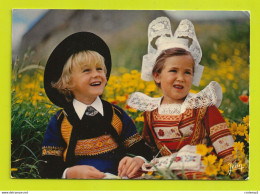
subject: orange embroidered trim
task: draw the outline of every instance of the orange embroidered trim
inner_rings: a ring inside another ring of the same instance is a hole
[[[64,148],[62,147],[47,146],[43,146],[45,147],[42,147],[42,156],[49,155],[58,156],[62,156],[62,153]]]
[[[162,121],[181,121],[182,117],[181,113],[180,115],[175,115],[174,117],[171,115],[161,115],[158,113],[158,109],[155,109],[153,112],[153,117],[154,121],[159,121],[157,120]]]
[[[183,120],[193,117],[193,109],[187,109],[183,114]]]
[[[206,112],[207,108],[201,108],[198,110],[197,121],[195,122],[196,124],[195,129],[191,142],[190,140],[190,145],[195,145],[199,143],[200,143],[200,136],[202,132],[202,130],[206,130],[203,128],[202,129],[203,124],[202,126],[201,121],[204,116]],[[201,138],[203,138],[202,136]]]
[[[137,142],[141,141],[142,139],[142,137],[137,133],[132,136],[126,139],[123,143],[126,148],[129,148],[130,147]]]
[[[80,140],[77,141],[77,144],[75,150],[75,155],[78,155],[83,156],[83,155],[87,156],[91,156],[105,153],[115,149],[119,146],[117,144],[114,140],[110,135],[104,135],[102,136],[90,139]]]
[[[67,150],[68,150],[71,134],[72,129],[72,125],[69,122],[67,118],[65,113],[63,111],[64,116],[63,120],[61,124],[61,133],[63,138],[67,145],[66,149],[64,150],[63,157],[64,161],[66,161]]]
[[[112,125],[116,130],[119,135],[121,134],[122,130],[123,127],[122,122],[120,119],[115,113],[114,108],[113,110],[113,117],[111,125],[112,123]]]

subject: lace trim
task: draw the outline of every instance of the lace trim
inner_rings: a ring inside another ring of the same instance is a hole
[[[163,97],[157,98],[153,98],[146,95],[140,92],[136,92],[130,95],[129,100],[128,98],[127,104],[131,107],[140,111],[152,111],[158,108],[158,110],[159,114],[174,115],[182,114],[183,113],[188,109],[204,108],[210,106],[214,105],[218,107],[220,106],[222,99],[222,90],[220,86],[217,82],[213,81],[210,84],[197,94],[189,93],[186,98],[184,102],[180,104],[166,104],[160,105],[162,98]]]
[[[172,35],[171,26],[170,20],[166,17],[158,17],[149,24],[148,31],[148,53],[143,56],[142,69],[141,78],[146,81],[150,81],[153,79],[152,74],[152,70],[155,63],[156,59],[162,51],[171,48],[181,47],[190,52],[195,61],[194,78],[193,85],[198,86],[200,81],[203,70],[203,66],[199,65],[202,55],[202,51],[196,36],[194,26],[190,21],[186,19],[181,21],[178,27],[175,32],[174,36]],[[155,44],[157,48],[152,44],[153,40],[157,38]],[[191,44],[189,44],[189,40],[191,40]]]

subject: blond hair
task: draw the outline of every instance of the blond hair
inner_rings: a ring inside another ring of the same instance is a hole
[[[82,51],[78,53],[76,53],[70,56],[63,68],[62,74],[58,81],[56,83],[52,83],[52,87],[56,88],[60,93],[64,94],[66,99],[68,102],[72,101],[74,97],[72,92],[68,89],[71,85],[71,75],[75,67],[80,67],[82,70],[86,67],[99,66],[103,68],[106,75],[107,71],[104,61],[104,57],[102,56],[98,53],[94,51],[85,50],[87,51]]]

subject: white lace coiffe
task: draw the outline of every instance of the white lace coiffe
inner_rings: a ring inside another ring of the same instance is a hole
[[[129,106],[140,111],[150,111],[155,110],[157,107],[158,109],[159,114],[174,115],[182,114],[183,113],[188,109],[193,109],[206,107],[214,105],[218,107],[220,106],[222,99],[222,91],[221,87],[217,82],[213,81],[210,84],[201,91],[196,94],[192,93],[189,93],[186,98],[184,102],[180,104],[164,104],[160,105],[162,98],[162,97],[158,98],[154,98],[146,95],[140,92],[136,92],[130,95],[130,96],[127,102],[128,106]]]
[[[202,52],[198,41],[195,32],[193,24],[187,19],[181,21],[173,36],[172,34],[170,20],[166,17],[158,17],[149,24],[148,31],[148,53],[143,56],[141,78],[146,81],[150,81],[153,80],[152,74],[152,70],[155,64],[156,59],[160,55],[162,51],[172,48],[182,48],[190,52],[195,62],[194,71],[193,81],[193,85],[198,86],[201,78],[204,67],[199,64],[202,56]],[[156,48],[151,44],[157,38],[155,44]]]

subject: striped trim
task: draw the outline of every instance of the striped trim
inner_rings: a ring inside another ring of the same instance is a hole
[[[142,140],[142,137],[137,133],[132,136],[126,139],[123,143],[126,148],[128,148],[132,146],[134,144]]]
[[[228,129],[224,129],[226,130],[219,131],[213,135],[211,136],[210,136],[212,143],[213,143],[219,139],[223,137],[231,135],[230,131]]]
[[[228,129],[228,127],[226,123],[224,122],[222,123],[220,123],[210,127],[210,134],[212,135],[224,129]]]
[[[218,156],[222,158],[223,158],[229,155],[232,155],[232,151],[234,151],[234,149],[235,148],[231,147],[218,153]]]

